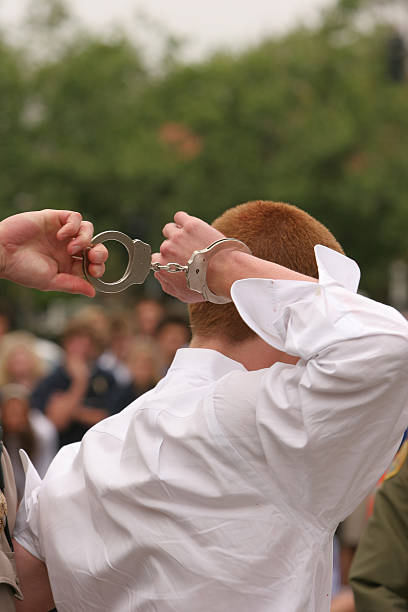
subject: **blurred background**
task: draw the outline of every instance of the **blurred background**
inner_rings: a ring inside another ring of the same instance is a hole
[[[2,215],[45,207],[74,208],[93,221],[96,233],[109,228],[122,230],[151,243],[154,249],[160,244],[161,226],[180,208],[210,221],[227,207],[252,199],[281,200],[299,205],[329,226],[350,256],[356,258],[362,269],[362,289],[374,298],[391,302],[401,309],[407,308],[406,267],[408,240],[408,97],[407,62],[408,2],[388,0],[287,1],[284,8],[268,1],[254,0],[245,9],[233,2],[206,2],[193,7],[191,2],[82,2],[71,0],[4,0],[0,4],[0,203]],[[31,292],[3,283],[2,288],[16,303],[15,313],[27,324],[36,312],[59,302],[59,296]],[[121,247],[112,244],[111,275],[125,263]],[[159,291],[153,279],[138,292]]]
[[[341,242],[347,254],[357,260],[362,270],[361,291],[404,311],[408,310],[408,1],[402,0],[288,0],[284,3],[256,0],[244,4],[229,0],[195,3],[185,0],[161,1],[0,0],[0,216],[48,207],[78,210],[94,223],[96,233],[108,229],[122,230],[159,248],[162,226],[181,208],[210,222],[227,207],[253,199],[279,200],[298,205],[326,224]],[[22,435],[28,449],[50,446],[44,465],[76,425],[78,438],[89,425],[121,407],[161,378],[177,347],[185,345],[189,336],[184,307],[162,296],[158,285],[153,279],[118,296],[98,295],[90,311],[87,298],[36,292],[2,281],[0,311],[0,383],[9,447],[21,445]],[[351,559],[366,511],[361,510],[356,527],[343,528],[340,584],[347,581],[348,553]],[[115,280],[125,269],[125,250],[111,242],[111,255],[105,280]],[[66,409],[70,380],[82,391],[80,403],[94,407],[94,414]],[[99,369],[110,371],[110,378],[95,370],[96,361]],[[110,397],[116,383],[115,402]]]

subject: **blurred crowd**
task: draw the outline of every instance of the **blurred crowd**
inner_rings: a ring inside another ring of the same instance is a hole
[[[88,306],[74,313],[66,323],[58,342],[38,337],[31,332],[12,328],[12,314],[6,307],[0,308],[0,415],[4,441],[9,452],[15,473],[19,500],[23,494],[24,476],[18,449],[23,449],[29,456],[40,475],[43,476],[59,448],[66,444],[80,441],[88,429],[99,421],[120,411],[142,394],[153,387],[165,374],[177,350],[190,342],[190,329],[186,317],[171,314],[162,302],[148,298],[141,300],[130,310],[110,313],[98,306]]]
[[[157,383],[165,374],[177,350],[190,342],[190,330],[187,317],[171,314],[163,303],[153,298],[142,298],[130,310],[110,312],[98,306],[88,306],[74,313],[66,323],[58,342],[39,337],[28,331],[13,328],[11,312],[0,304],[0,420],[3,431],[3,439],[9,452],[15,473],[18,495],[21,500],[24,487],[24,474],[18,451],[24,448],[42,478],[60,446],[80,441],[88,429],[99,421],[120,411]],[[333,543],[334,553],[332,603],[331,612],[354,612],[355,608],[352,592],[348,585],[348,576],[353,557],[373,506],[375,491],[338,527]]]

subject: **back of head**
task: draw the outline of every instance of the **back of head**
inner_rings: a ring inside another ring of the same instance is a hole
[[[341,246],[327,228],[307,213],[292,205],[268,201],[252,201],[229,209],[214,221],[212,225],[227,237],[237,238],[247,244],[254,256],[273,262],[305,275],[317,278],[318,274],[314,251],[315,244],[320,244],[343,253]],[[207,303],[191,304],[189,308],[193,336],[204,338],[219,337],[231,343],[240,342],[254,334],[240,317],[233,303],[219,305]]]

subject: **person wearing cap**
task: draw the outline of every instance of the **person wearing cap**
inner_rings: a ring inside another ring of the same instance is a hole
[[[74,293],[81,293],[90,297],[94,296],[95,291],[91,284],[84,279],[82,273],[82,263],[78,258],[83,250],[89,246],[93,233],[92,223],[83,220],[79,212],[48,209],[17,214],[0,221],[0,278],[45,291],[53,290]],[[0,440],[1,465],[0,469],[0,612],[14,612],[16,598],[21,600],[22,594],[16,572],[11,536],[15,521],[17,501],[15,482],[9,457],[5,448]],[[90,249],[88,256],[90,274],[96,277],[102,276],[104,272],[104,263],[107,257],[106,248],[101,244]]]

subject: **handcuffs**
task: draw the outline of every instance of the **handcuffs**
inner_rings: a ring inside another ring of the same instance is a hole
[[[123,275],[119,280],[112,282],[105,282],[90,275],[87,269],[88,265],[87,250],[84,252],[83,263],[84,274],[87,279],[97,291],[107,293],[117,293],[125,290],[131,285],[144,283],[150,271],[164,271],[172,273],[185,272],[188,288],[201,294],[205,300],[217,304],[224,304],[230,302],[230,298],[216,295],[208,287],[206,280],[206,275],[209,262],[213,256],[225,249],[233,249],[251,254],[249,247],[239,240],[232,238],[223,238],[216,241],[204,249],[194,251],[186,265],[170,262],[164,265],[151,261],[151,246],[138,239],[133,239],[123,232],[111,230],[98,233],[91,241],[91,246],[111,240],[119,242],[125,247],[128,253],[128,261],[126,269]]]

